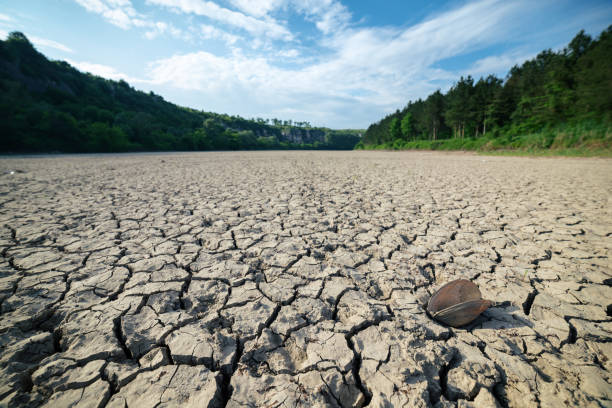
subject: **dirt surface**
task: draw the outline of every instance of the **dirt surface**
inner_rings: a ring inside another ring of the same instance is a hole
[[[612,160],[590,159],[538,159],[426,153],[343,152],[252,152],[152,155],[72,156],[0,160],[0,344],[0,405],[64,407],[242,406],[509,407],[612,406],[612,263],[610,259],[612,240]],[[454,330],[430,319],[423,308],[432,293],[444,283],[459,278],[472,279],[495,305],[468,326]]]

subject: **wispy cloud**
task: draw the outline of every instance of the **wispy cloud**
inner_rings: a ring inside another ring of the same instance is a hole
[[[204,27],[211,27],[216,30],[206,29],[201,33],[205,39],[217,39],[233,45],[241,37],[218,27],[219,24],[231,30],[241,30],[251,36],[250,45],[256,49],[268,44],[264,41],[295,41],[296,37],[290,30],[286,21],[273,17],[274,13],[281,9],[290,9],[302,16],[308,21],[313,22],[322,34],[327,35],[342,31],[350,24],[351,14],[339,0],[229,0],[234,9],[220,6],[217,2],[208,0],[146,0],[146,5],[166,8],[176,13],[196,16],[208,19],[211,24],[204,24]],[[98,14],[110,23],[125,30],[136,27],[146,29],[145,36],[149,40],[165,34],[186,40],[193,39],[189,33],[164,22],[152,21],[147,15],[137,11],[130,0],[74,0],[88,11]]]
[[[71,53],[75,52],[72,49],[65,45],[56,41],[51,40],[34,36],[32,36],[29,38],[33,44],[38,47],[46,47],[53,48],[67,53]]]
[[[316,26],[322,33],[327,34],[343,30],[349,23],[352,17],[347,7],[337,0],[230,0],[232,5],[245,13],[259,18],[268,17],[276,11],[280,9],[291,9],[304,16]]]
[[[192,40],[192,35],[188,32],[184,30],[178,28],[171,24],[164,22],[159,21],[155,22],[145,21],[140,20],[136,23],[138,27],[145,27],[149,31],[146,31],[144,35],[147,39],[151,40],[161,35],[168,34],[172,37],[177,39],[181,39],[187,41]]]
[[[463,73],[466,75],[471,75],[474,77],[491,74],[497,74],[498,76],[502,76],[506,74],[510,68],[527,60],[535,57],[535,53],[526,51],[522,49],[512,50],[502,54],[489,56],[476,61]]]
[[[102,15],[109,22],[123,29],[127,29],[139,22],[138,14],[133,7],[130,0],[74,0],[87,10],[94,13]]]
[[[230,0],[232,5],[240,10],[245,13],[259,18],[263,17],[276,10],[287,5],[287,0]]]
[[[191,34],[168,23],[160,21],[153,21],[135,10],[130,0],[74,0],[88,11],[100,15],[110,23],[125,30],[133,28],[140,28],[148,30],[144,34],[145,38],[149,39],[153,39],[161,35],[167,34],[175,38],[186,40],[191,40]]]
[[[203,24],[201,27],[201,33],[203,38],[208,39],[218,39],[223,41],[229,45],[235,44],[241,37],[234,35],[210,25]]]
[[[66,62],[83,72],[90,73],[104,78],[116,80],[124,80],[131,83],[148,83],[149,81],[137,78],[131,77],[128,75],[119,71],[115,68],[107,65],[100,64],[82,61],[75,61],[70,59],[66,59]]]
[[[38,48],[42,47],[45,48],[52,48],[68,53],[73,53],[74,51],[72,49],[65,45],[56,41],[35,36],[29,36],[28,38],[34,46]],[[9,32],[5,30],[0,29],[0,37],[7,38]]]
[[[295,58],[299,56],[300,54],[300,52],[296,49],[288,49],[286,50],[281,50],[277,52],[277,55],[281,57],[288,58]]]
[[[309,20],[314,22],[316,26],[322,33],[327,34],[342,31],[347,27],[351,19],[351,14],[343,4],[335,0],[293,0],[292,4],[295,9],[306,16]]]
[[[269,17],[258,18],[222,7],[212,1],[198,0],[147,0],[147,4],[152,4],[167,7],[176,12],[188,14],[193,14],[206,17],[221,23],[239,28],[248,32],[253,35],[263,37],[269,37],[274,39],[291,40],[294,38],[286,26]]]
[[[10,16],[3,14],[0,13],[0,21],[12,21],[12,18]]]

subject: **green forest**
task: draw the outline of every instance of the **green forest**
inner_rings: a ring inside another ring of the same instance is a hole
[[[175,105],[164,100],[161,96],[136,90],[123,80],[113,81],[79,71],[64,61],[51,61],[36,50],[24,34],[13,31],[0,45],[0,152],[9,153],[34,152],[55,152],[59,153],[84,152],[167,151],[266,149],[352,149],[360,139],[363,130],[337,130],[311,127],[308,122],[255,119],[249,120],[241,117],[200,111]]]
[[[445,93],[436,91],[423,100],[411,101],[402,109],[369,126],[357,149],[419,149],[503,151],[507,150],[531,152],[543,151],[572,152],[590,152],[608,154],[612,151],[612,25],[594,39],[581,30],[563,50],[556,52],[545,50],[532,59],[512,68],[504,80],[492,75],[476,80],[470,76],[462,77]]]

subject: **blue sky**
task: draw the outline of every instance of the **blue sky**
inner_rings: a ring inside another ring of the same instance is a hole
[[[595,37],[612,22],[612,2],[605,0],[476,1],[340,0],[0,0],[0,37],[5,38],[9,31],[20,30],[48,57],[67,61],[81,70],[113,79],[125,79],[137,89],[154,92],[177,104],[214,112],[253,117],[291,119],[334,128],[364,128],[412,100],[425,97],[438,88],[445,91],[462,75],[485,76],[491,73],[503,77],[512,66],[534,56],[545,48],[559,49],[566,45],[581,28]]]

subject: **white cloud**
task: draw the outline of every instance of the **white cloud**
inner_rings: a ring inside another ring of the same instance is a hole
[[[71,65],[83,72],[87,72],[96,75],[109,79],[117,80],[122,79],[126,80],[128,76],[120,72],[114,68],[106,65],[99,64],[87,62],[79,62],[67,59],[67,62]]]
[[[419,24],[406,28],[345,28],[335,32],[330,31],[336,23],[325,26],[324,21],[349,21],[341,9],[323,7],[339,3],[322,0],[306,0],[321,3],[321,8],[313,8],[314,15],[321,16],[331,13],[337,17],[320,18],[320,30],[326,35],[323,40],[329,53],[299,67],[287,68],[275,65],[274,60],[283,54],[262,52],[253,56],[248,56],[238,50],[227,56],[218,56],[206,51],[191,52],[156,61],[149,66],[149,77],[152,84],[187,91],[199,91],[202,99],[219,105],[206,107],[211,110],[228,111],[223,101],[232,100],[233,95],[240,95],[235,104],[241,110],[229,112],[247,115],[258,115],[266,112],[282,114],[291,108],[293,117],[310,119],[314,111],[319,113],[311,118],[335,126],[364,126],[379,118],[384,113],[395,109],[409,100],[427,96],[442,84],[450,85],[457,77],[457,73],[435,68],[437,62],[495,43],[507,35],[508,26],[505,22],[515,16],[522,6],[520,2],[507,3],[493,0],[480,1],[434,16]],[[481,62],[483,70],[493,60]],[[362,110],[359,116],[355,116],[355,109]],[[259,111],[248,111],[247,105]],[[354,123],[356,117],[363,123]],[[166,2],[175,0],[154,0]]]
[[[310,19],[315,22],[316,27],[325,34],[342,31],[349,23],[351,18],[351,14],[346,7],[336,0],[293,0],[293,5],[297,11],[305,15]]]
[[[101,15],[105,19],[112,24],[126,30],[134,27],[147,29],[144,35],[146,39],[153,39],[164,34],[168,34],[174,38],[182,39],[187,41],[191,39],[191,35],[169,23],[158,21],[151,21],[136,11],[133,6],[130,0],[74,0],[88,11]]]
[[[153,24],[150,30],[145,33],[145,38],[150,39],[150,40],[155,38],[161,34],[162,34],[168,29],[168,25],[166,23],[162,22],[158,22],[154,24]]]
[[[535,53],[530,53],[519,50],[513,50],[500,55],[494,55],[483,58],[476,61],[465,71],[465,75],[471,75],[474,77],[491,74],[503,75],[508,72],[511,67],[518,64],[520,65],[527,60],[535,57]]]
[[[34,46],[39,47],[45,47],[52,48],[68,53],[73,53],[73,50],[67,46],[61,43],[48,39],[38,37],[34,36],[28,36],[28,38]],[[5,30],[0,30],[0,37],[7,39],[9,32]]]
[[[51,40],[39,37],[31,36],[29,38],[34,45],[38,47],[47,47],[52,48],[68,53],[73,53],[73,50],[67,46],[61,43]]]
[[[270,14],[282,8],[290,7],[298,13],[303,15],[310,21],[325,35],[339,32],[345,29],[350,22],[351,15],[347,8],[336,0],[228,0],[238,11],[223,7],[213,1],[207,0],[146,0],[147,4],[169,8],[173,12],[202,16],[218,23],[243,30],[253,36],[254,48],[259,48],[263,43],[262,39],[292,41],[296,39],[287,26],[287,22],[275,19]],[[150,40],[166,33],[176,38],[187,40],[192,39],[186,32],[171,26],[167,29],[159,25],[164,23],[151,21],[135,10],[130,0],[74,0],[88,11],[100,15],[110,23],[126,30],[133,27],[146,28],[145,37]],[[228,43],[239,37],[229,37],[234,34],[223,35],[212,34],[204,32],[204,36],[213,36]]]
[[[174,26],[175,25],[164,22],[159,21],[155,22],[146,21],[142,20],[136,20],[134,25],[138,27],[144,27],[149,30],[144,33],[145,38],[151,40],[156,38],[161,35],[168,34],[172,37],[177,39],[181,39],[189,42],[192,38],[191,34]]]
[[[128,29],[134,24],[133,19],[138,19],[138,15],[129,0],[74,0],[80,5],[90,12],[102,15],[109,22],[123,29]]]
[[[202,37],[206,39],[216,39],[221,40],[230,45],[235,44],[241,37],[234,35],[222,30],[210,25],[202,24],[201,29]]]
[[[231,4],[243,12],[258,18],[267,17],[278,9],[290,7],[300,14],[306,16],[308,20],[313,22],[318,29],[325,34],[341,31],[348,25],[351,19],[351,14],[348,10],[340,1],[334,0],[230,0]]]
[[[328,44],[338,50],[343,60],[357,64],[364,60],[371,65],[383,64],[383,72],[404,72],[429,66],[433,63],[494,42],[501,37],[506,24],[502,24],[505,18],[518,10],[520,2],[504,3],[499,1],[483,0],[437,16],[404,30],[375,28],[371,29],[349,30],[331,39]]]
[[[4,14],[0,14],[0,21],[12,21],[12,18],[9,16]]]
[[[255,17],[263,17],[267,15],[271,12],[281,7],[286,5],[286,0],[230,0],[232,5],[244,12]]]
[[[308,20],[312,21],[319,30],[325,34],[341,31],[349,24],[351,18],[351,14],[345,6],[340,2],[336,0],[230,0],[231,4],[243,12],[256,17],[266,17],[278,9],[291,7],[297,12],[307,17]]]
[[[124,80],[132,84],[135,83],[148,83],[149,81],[137,78],[131,77],[117,70],[116,68],[106,65],[88,62],[78,61],[68,59],[65,61],[74,67],[83,72],[87,72],[104,78],[115,80]]]
[[[193,14],[207,17],[222,23],[242,29],[253,35],[263,37],[268,37],[273,39],[292,40],[293,36],[286,27],[273,19],[267,17],[260,19],[222,7],[212,1],[200,0],[147,0],[147,3],[167,7],[175,11],[187,14]]]
[[[269,74],[273,71],[279,74],[283,73],[268,64],[265,58],[249,59],[241,55],[237,55],[230,57],[219,57],[204,51],[178,55],[151,63],[150,76],[154,84],[171,84],[177,88],[207,91],[216,91],[230,88],[236,85],[258,87],[269,82]]]
[[[288,58],[295,58],[299,56],[300,54],[300,52],[296,49],[290,49],[286,50],[282,50],[277,53],[278,56]]]

